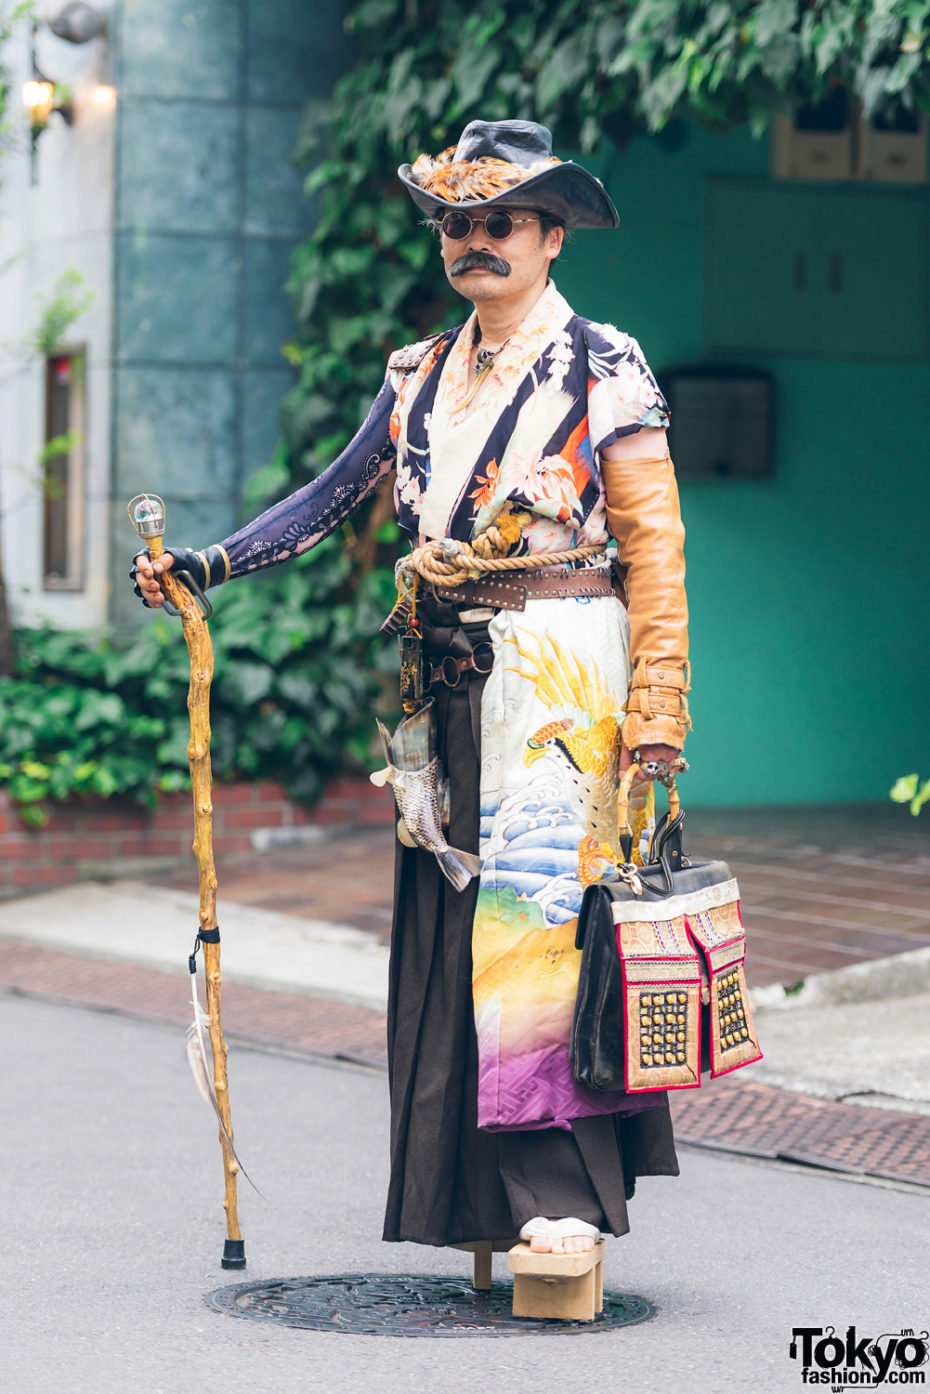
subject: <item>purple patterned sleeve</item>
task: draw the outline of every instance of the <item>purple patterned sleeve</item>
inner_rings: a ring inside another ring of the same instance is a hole
[[[396,394],[388,377],[357,435],[323,474],[273,506],[221,543],[230,561],[230,576],[234,577],[283,562],[311,548],[335,530],[394,467],[395,451],[389,435],[389,425]]]

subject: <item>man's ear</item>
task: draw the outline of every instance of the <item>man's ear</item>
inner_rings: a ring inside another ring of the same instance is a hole
[[[561,252],[564,241],[565,229],[557,225],[549,229],[544,250],[546,255],[550,260],[554,260]]]

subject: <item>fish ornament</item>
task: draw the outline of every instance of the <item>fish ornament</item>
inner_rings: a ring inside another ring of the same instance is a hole
[[[417,846],[434,854],[444,875],[458,891],[463,891],[481,869],[478,855],[450,847],[443,832],[443,824],[448,818],[448,787],[436,750],[434,701],[430,697],[418,710],[401,721],[392,736],[380,719],[377,724],[388,767],[370,774],[370,781],[380,788],[389,783],[392,787],[399,815],[398,837],[406,846]]]

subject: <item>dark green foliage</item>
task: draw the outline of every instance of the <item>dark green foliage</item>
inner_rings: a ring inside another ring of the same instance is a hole
[[[290,285],[296,316],[296,335],[285,351],[299,378],[282,407],[283,442],[271,465],[255,479],[250,502],[282,494],[320,472],[351,437],[383,380],[385,360],[391,349],[455,322],[470,309],[449,289],[435,245],[395,174],[398,164],[452,145],[469,119],[531,118],[550,126],[559,152],[592,151],[606,138],[623,147],[639,129],[658,133],[673,116],[691,118],[721,129],[747,122],[761,132],[772,112],[819,100],[837,81],[851,88],[870,114],[890,99],[930,108],[930,0],[710,0],[494,0],[362,0],[346,20],[359,56],[328,102],[309,105],[297,160],[311,165],[306,188],[319,199],[319,224],[294,255]],[[352,522],[368,565],[391,565],[395,548],[374,545],[369,513]],[[385,516],[375,505],[374,526]]]
[[[211,707],[213,769],[217,778],[265,778],[283,781],[297,799],[315,798],[326,775],[344,765],[347,750],[360,764],[366,762],[372,731],[371,709],[380,688],[371,671],[393,655],[371,639],[391,601],[375,574],[364,578],[353,595],[346,585],[349,564],[335,539],[320,546],[310,570],[299,561],[218,593],[213,630],[216,661]],[[45,801],[77,795],[125,794],[152,803],[160,790],[183,788],[188,784],[186,699],[190,666],[178,619],[153,618],[128,645],[49,628],[17,631],[18,671],[16,678],[0,679],[0,783],[21,806],[21,816],[35,827],[45,822]],[[311,575],[315,604],[307,605],[307,582]]]
[[[658,131],[675,115],[721,128],[748,122],[760,131],[771,113],[821,98],[836,81],[849,86],[870,114],[890,99],[930,108],[930,0],[592,0],[475,0],[362,0],[347,20],[359,56],[329,102],[308,106],[298,161],[313,167],[306,184],[320,205],[317,229],[295,252],[290,280],[297,328],[284,353],[299,374],[281,409],[283,443],[246,491],[249,510],[319,474],[351,437],[381,385],[388,352],[462,317],[468,308],[447,286],[437,252],[394,171],[399,163],[452,144],[470,119],[531,118],[551,126],[559,152],[594,150],[604,138],[622,146],[639,130]],[[303,560],[220,591],[215,625],[214,766],[218,773],[281,777],[301,797],[311,797],[345,750],[362,757],[368,748],[374,667],[392,665],[392,648],[371,637],[394,595],[390,571],[398,542],[382,493],[346,531],[352,542],[350,562],[335,538]],[[41,800],[83,791],[152,797],[155,787],[176,787],[185,780],[187,656],[177,622],[156,621],[127,649],[47,630],[20,634],[20,678],[0,683],[0,781],[41,820]]]
[[[687,116],[721,128],[748,122],[761,130],[771,113],[821,98],[836,81],[851,87],[870,113],[890,99],[930,107],[930,0],[711,0],[587,0],[476,0],[464,7],[446,0],[366,0],[352,9],[347,23],[360,55],[329,103],[311,104],[299,158],[318,161],[306,185],[321,201],[318,228],[296,253],[291,281],[298,329],[287,355],[299,370],[299,381],[283,404],[285,449],[264,481],[270,490],[314,475],[350,437],[383,379],[385,355],[394,347],[448,324],[467,309],[448,287],[429,235],[395,176],[397,164],[452,144],[470,119],[532,118],[552,127],[558,149],[593,151],[606,136],[622,146],[639,128],[658,132],[672,116]]]

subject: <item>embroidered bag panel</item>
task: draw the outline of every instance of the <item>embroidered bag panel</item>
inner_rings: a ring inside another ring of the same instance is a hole
[[[624,982],[624,1024],[626,1043],[626,1090],[630,1093],[653,1089],[692,1088],[700,1085],[700,1053],[701,971],[698,953],[689,939],[684,914],[672,920],[632,921],[617,920],[616,935]]]
[[[762,1053],[758,1043],[749,1002],[744,966],[746,943],[737,897],[725,903],[698,910],[686,916],[687,933],[702,953],[709,982],[707,992],[710,1030],[709,1035],[711,1076],[716,1077],[761,1059]]]

